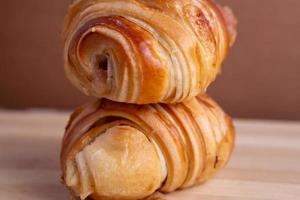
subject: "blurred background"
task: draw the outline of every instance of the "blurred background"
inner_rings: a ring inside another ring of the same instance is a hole
[[[223,4],[231,7],[239,20],[238,37],[236,42],[224,64],[222,73],[214,84],[209,88],[208,93],[215,98],[224,109],[234,117],[295,120],[300,120],[300,7],[300,0],[217,0]],[[62,46],[60,32],[62,28],[63,18],[70,0],[54,0],[48,1],[32,0],[20,1],[2,1],[0,11],[0,107],[10,109],[44,108],[65,109],[71,109],[81,104],[89,99],[76,90],[65,78],[63,69],[62,52]]]

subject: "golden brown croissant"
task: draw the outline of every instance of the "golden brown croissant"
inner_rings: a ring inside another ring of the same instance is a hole
[[[63,140],[61,159],[64,183],[72,190],[75,195],[83,199],[89,196],[94,199],[139,199],[147,197],[156,191],[169,192],[201,183],[212,176],[225,165],[229,158],[234,145],[234,129],[231,120],[213,100],[203,95],[181,103],[172,105],[161,104],[143,105],[133,105],[118,103],[103,99],[91,104],[86,105],[76,110],[72,115]]]
[[[235,28],[236,21],[229,8],[222,8],[211,0],[97,0],[77,0],[71,6],[65,20],[64,43],[64,50],[65,70],[68,77],[75,86],[88,95],[102,97],[121,102],[142,104],[163,102],[165,103],[180,102],[205,91],[209,84],[213,81],[220,70],[220,66],[226,55],[229,47],[236,35]]]

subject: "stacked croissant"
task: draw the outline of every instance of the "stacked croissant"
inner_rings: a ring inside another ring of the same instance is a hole
[[[204,94],[207,88],[220,71],[220,67],[236,35],[236,21],[230,9],[217,4],[212,0],[76,0],[70,7],[65,21],[64,40],[64,57],[66,74],[70,81],[85,94],[99,98],[96,102],[86,104],[76,110],[71,116],[63,139],[61,154],[62,178],[64,183],[70,190],[73,196],[83,199],[131,200],[147,198],[157,191],[166,193],[200,184],[210,178],[226,164],[232,152],[235,134],[231,118],[210,98]]]

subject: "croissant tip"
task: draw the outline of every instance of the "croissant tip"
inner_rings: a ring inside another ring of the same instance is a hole
[[[224,6],[221,8],[221,12],[223,16],[230,40],[230,46],[232,46],[236,39],[237,35],[237,29],[238,21],[234,14],[232,10],[229,6]]]

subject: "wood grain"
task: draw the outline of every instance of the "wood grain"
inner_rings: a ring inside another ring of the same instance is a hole
[[[213,179],[205,184],[183,191],[176,192],[168,195],[161,195],[155,199],[178,200],[194,200],[198,199],[209,200],[256,200],[260,199],[267,200],[296,200],[300,198],[300,123],[294,122],[272,121],[236,120],[237,134],[237,144],[232,159],[226,168]],[[0,115],[0,199],[29,200],[52,200],[69,199],[68,191],[61,185],[59,179],[60,175],[58,157],[59,159],[60,142],[69,113],[52,111],[7,111],[1,110]]]

